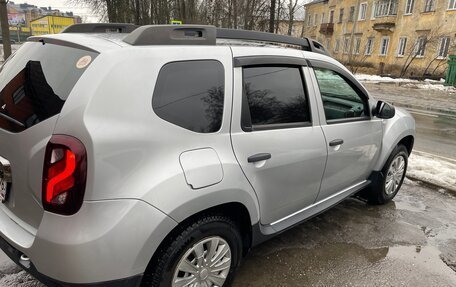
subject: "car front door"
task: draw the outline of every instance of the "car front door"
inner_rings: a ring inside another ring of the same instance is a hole
[[[259,57],[245,57],[235,59],[235,73],[234,101],[232,120],[232,144],[237,159],[243,171],[256,192],[259,201],[261,221],[263,225],[273,225],[301,209],[314,203],[319,190],[327,155],[325,140],[316,111],[316,97],[309,97],[304,79],[311,73],[303,58],[297,59],[285,57],[272,60],[272,56],[263,58]]]
[[[380,153],[382,134],[382,120],[371,116],[371,112],[368,95],[364,88],[345,70],[335,65],[318,61],[311,61],[313,68],[317,99],[319,106],[322,127],[328,147],[328,159],[317,202],[340,193],[349,193],[365,184]]]

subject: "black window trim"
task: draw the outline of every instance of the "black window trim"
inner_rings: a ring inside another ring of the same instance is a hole
[[[219,134],[223,128],[224,124],[225,111],[226,107],[226,95],[225,91],[226,85],[226,68],[224,64],[220,60],[211,58],[206,58],[202,59],[178,60],[176,60],[164,63],[160,68],[159,72],[158,72],[151,100],[151,104],[152,110],[155,116],[168,123],[176,127],[192,133],[203,135],[208,135]],[[223,111],[221,117],[221,121],[219,129],[217,131],[205,133],[192,130],[186,128],[171,122],[163,118],[157,114],[153,106],[153,101],[158,82],[158,79],[164,67],[169,64],[178,63],[198,62],[200,61],[211,61],[218,62],[223,68],[223,86],[224,90],[223,107]]]
[[[244,56],[242,57],[235,57],[233,64],[234,67],[261,66],[277,65],[302,66],[308,66],[306,59],[297,57],[283,56]]]
[[[328,125],[362,121],[367,121],[372,119],[372,115],[369,100],[370,99],[368,93],[362,85],[351,75],[345,70],[330,63],[325,62],[317,60],[309,60],[309,65],[312,69],[315,75],[315,68],[326,69],[335,72],[341,76],[355,91],[360,96],[366,100],[365,107],[366,112],[367,110],[368,116],[349,118],[339,119],[327,120],[325,114],[325,120]],[[321,92],[316,74],[315,77],[317,80],[317,84],[321,96]]]
[[[309,91],[305,80],[305,76],[303,72],[303,65],[299,64],[282,64],[272,61],[274,63],[268,62],[260,64],[251,65],[247,65],[239,66],[242,67],[242,94],[241,117],[241,129],[245,132],[265,131],[270,130],[287,129],[296,128],[309,127],[313,126],[312,115],[312,111],[311,104],[309,100]],[[247,98],[244,87],[245,87],[244,76],[244,68],[252,68],[255,67],[287,67],[296,68],[300,71],[301,81],[305,93],[305,97],[308,104],[309,121],[303,122],[277,124],[257,125],[253,125],[251,121],[251,116]],[[277,57],[280,58],[285,58],[298,59],[300,58],[286,57]],[[306,67],[308,62],[303,59],[306,63]],[[267,59],[267,57],[258,57],[263,58]]]

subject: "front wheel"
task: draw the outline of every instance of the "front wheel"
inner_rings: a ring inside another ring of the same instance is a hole
[[[228,217],[216,215],[208,215],[197,220],[181,230],[174,238],[169,238],[169,242],[160,250],[155,262],[151,266],[150,270],[146,271],[145,278],[141,286],[166,287],[202,286],[209,287],[218,287],[229,286],[240,261],[242,254],[242,239],[237,225]]]
[[[384,166],[382,170],[383,177],[376,182],[374,182],[372,187],[369,191],[368,202],[374,204],[384,204],[392,200],[396,195],[400,189],[402,185],[403,181],[405,177],[408,164],[408,158],[409,154],[405,146],[399,144],[393,151]]]

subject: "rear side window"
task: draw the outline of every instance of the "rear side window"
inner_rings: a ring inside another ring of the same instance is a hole
[[[93,60],[97,57],[98,53],[82,49],[40,42],[27,42],[0,68],[0,128],[13,132],[20,132],[59,113],[72,90],[81,76]]]
[[[154,92],[152,104],[155,112],[159,117],[173,124],[192,131],[202,133],[211,133],[216,132],[221,128],[223,112],[224,96],[224,67],[220,62],[213,60],[205,60],[203,61],[195,61],[175,62],[167,64],[162,68],[159,74]]]
[[[309,108],[305,91],[300,67],[274,66],[268,67],[263,66],[259,67],[248,67],[243,69],[244,91],[244,95],[248,109],[247,112],[244,106],[243,123],[243,127],[250,126],[253,130],[258,129],[287,128],[301,124],[310,124],[310,115]]]

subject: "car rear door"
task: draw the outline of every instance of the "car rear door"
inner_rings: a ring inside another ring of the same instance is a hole
[[[380,153],[382,137],[382,120],[372,116],[367,92],[346,70],[329,63],[317,61],[311,61],[314,73],[312,75],[315,85],[323,131],[328,145],[328,158],[320,192],[317,198],[317,202],[340,193],[349,193],[365,184]]]
[[[294,213],[314,203],[319,190],[327,155],[325,140],[317,115],[315,97],[310,97],[305,80],[309,72],[304,59],[296,57],[244,56],[235,58],[234,79],[234,98],[232,121],[232,145],[239,164],[255,191],[259,200],[261,223],[273,225]]]

